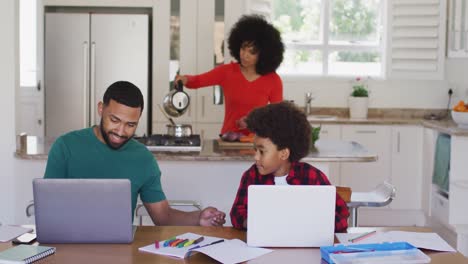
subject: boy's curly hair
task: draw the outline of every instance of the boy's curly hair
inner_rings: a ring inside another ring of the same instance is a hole
[[[240,51],[242,44],[246,42],[253,45],[253,46],[259,53],[258,61],[256,65],[256,72],[261,75],[273,72],[277,69],[283,60],[284,46],[282,42],[280,33],[273,25],[269,23],[260,15],[243,15],[233,27],[232,27],[228,41],[228,47],[231,55],[240,63]]]
[[[307,155],[309,150],[311,131],[311,127],[304,113],[292,103],[285,101],[272,104],[263,107],[257,108],[250,112],[246,119],[248,129],[260,137],[268,138],[276,145],[278,150],[289,148],[290,152],[289,161],[298,161]]]

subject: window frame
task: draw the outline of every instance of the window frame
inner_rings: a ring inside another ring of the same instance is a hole
[[[386,36],[388,33],[385,6],[385,0],[380,0],[378,8],[379,15],[378,18],[379,21],[377,30],[379,34],[379,41],[375,44],[360,42],[362,43],[349,43],[331,44],[329,37],[330,33],[331,5],[331,0],[321,0],[320,7],[321,12],[320,21],[320,25],[319,40],[308,42],[287,42],[283,40],[286,49],[293,48],[294,50],[313,51],[318,51],[322,53],[322,70],[321,74],[307,74],[301,73],[297,74],[283,73],[279,73],[283,79],[287,80],[318,79],[316,78],[339,79],[348,79],[357,75],[355,74],[342,75],[340,74],[329,74],[329,58],[330,54],[336,51],[367,52],[379,52],[381,60],[380,65],[380,75],[372,75],[372,79],[385,79],[386,73],[387,52],[386,51]],[[360,76],[364,74],[356,74]]]

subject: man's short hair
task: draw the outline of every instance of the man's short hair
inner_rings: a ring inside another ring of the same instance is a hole
[[[257,136],[270,139],[276,146],[279,151],[288,147],[290,151],[289,162],[298,161],[309,153],[310,140],[311,134],[311,127],[304,112],[297,107],[292,103],[285,101],[271,104],[263,107],[257,108],[250,112],[246,119],[248,129],[257,135]]]
[[[104,105],[108,105],[111,99],[121,104],[134,108],[141,107],[142,112],[144,108],[144,103],[143,96],[139,88],[133,84],[127,81],[117,81],[110,85],[105,92],[103,97],[103,101]]]

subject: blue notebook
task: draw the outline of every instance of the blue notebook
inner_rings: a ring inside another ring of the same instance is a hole
[[[19,246],[12,247],[0,252],[0,263],[31,263],[38,260],[55,253],[56,248],[52,247],[43,246],[23,245],[17,245]]]

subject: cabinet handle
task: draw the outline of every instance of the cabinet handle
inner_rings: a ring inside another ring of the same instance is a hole
[[[38,125],[42,125],[42,120],[40,119],[38,119]]]
[[[376,131],[374,130],[357,130],[356,133],[361,134],[376,134]]]
[[[38,81],[37,86],[37,91],[41,91],[41,83],[42,82]]]

